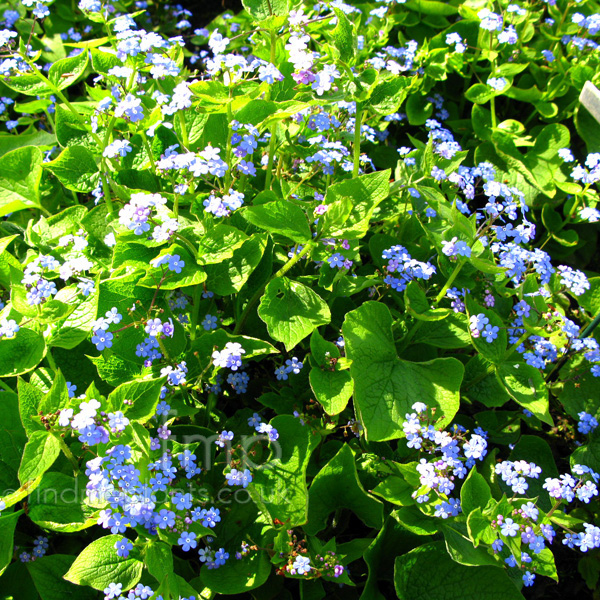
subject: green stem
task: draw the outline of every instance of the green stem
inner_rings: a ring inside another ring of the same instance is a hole
[[[178,116],[179,122],[181,129],[182,141],[185,148],[189,151],[190,144],[187,132],[185,120],[182,110],[178,111]]]
[[[600,322],[600,311],[595,317],[591,323],[584,329],[578,337],[581,339],[583,339],[590,336],[590,335]]]
[[[490,100],[491,119],[492,123],[492,129],[496,129],[497,127],[497,120],[496,111],[495,100],[495,96],[493,96]]]
[[[44,112],[49,123],[51,127],[51,131],[54,132],[55,130],[55,124],[53,119],[50,113],[47,109],[44,109]]]
[[[353,168],[353,178],[358,177],[360,165],[360,153],[361,133],[361,129],[363,113],[363,109],[357,104],[355,119],[354,145],[353,150],[354,155]]]
[[[55,362],[53,358],[50,350],[47,351],[46,357],[47,361],[50,366],[50,367],[55,374],[57,373],[58,369]]]
[[[522,344],[532,335],[528,332],[524,332],[521,336],[511,347],[509,347],[504,356],[503,361],[507,361],[516,349]]]
[[[454,269],[446,283],[435,299],[432,306],[436,307],[439,302],[444,298],[448,289],[450,288],[466,262],[460,260]],[[413,324],[411,329],[403,339],[402,344],[403,348],[407,347],[424,322],[425,321],[418,321]]]
[[[559,508],[562,503],[562,499],[559,499],[556,503],[547,514],[546,517],[549,518],[550,518],[555,511]]]
[[[288,196],[292,196],[306,181],[310,179],[315,175],[316,171],[312,170],[310,172],[304,176],[290,192]]]
[[[233,175],[231,158],[232,152],[232,141],[233,131],[231,127],[231,124],[233,120],[232,103],[231,95],[233,87],[229,86],[230,100],[227,106],[228,123],[230,124],[228,128],[228,136],[227,140],[225,162],[228,168],[227,169],[225,177],[225,193],[229,193],[229,189],[231,188]]]
[[[62,437],[56,432],[52,431],[52,434],[58,441],[62,451],[71,463],[73,468],[73,472],[75,477],[79,474],[79,464],[76,458],[71,451],[67,445]]]
[[[283,276],[300,260],[311,251],[316,244],[318,242],[314,239],[308,242],[300,252],[296,254],[276,272],[270,280],[258,289],[248,302],[234,330],[233,334],[238,334],[243,328],[251,310],[252,310],[263,294],[268,284],[275,279]]]
[[[157,176],[156,165],[150,144],[147,137],[146,133],[142,128],[141,133],[142,138],[144,146],[148,155],[152,170],[155,176]],[[160,181],[158,181],[159,187],[160,191]]]
[[[167,361],[171,362],[171,358],[162,340],[157,336],[156,340],[157,339],[160,349]]]
[[[265,184],[265,191],[269,190],[271,187],[274,160],[276,143],[276,135],[277,125],[273,123],[270,128],[271,137],[270,139],[268,160],[266,177]]]
[[[198,256],[198,252],[194,244],[182,235],[176,232],[175,234],[174,234],[177,239],[182,241],[182,242],[191,252],[196,259]]]
[[[463,267],[466,263],[466,261],[459,261],[455,267],[449,278],[446,283],[442,289],[436,297],[433,304],[434,307],[445,297],[446,293],[453,283],[456,278],[459,274]]]
[[[194,290],[193,297],[193,311],[191,317],[191,328],[190,337],[192,341],[195,339],[199,312],[199,307],[201,291],[201,285],[197,284]]]
[[[108,209],[108,215],[112,220],[114,210],[111,197],[111,192],[110,187],[108,183],[107,177],[105,173],[101,173],[102,188],[104,196],[105,201]],[[103,166],[103,163],[100,164]]]
[[[215,393],[211,392],[208,396],[207,400],[206,409],[205,421],[208,426],[210,420],[210,416],[211,412],[213,412],[217,402],[217,397]]]

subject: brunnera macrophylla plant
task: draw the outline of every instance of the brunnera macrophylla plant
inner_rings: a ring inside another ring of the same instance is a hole
[[[524,598],[535,584],[597,589],[600,522],[598,507],[600,367],[597,235],[600,125],[577,102],[586,81],[598,82],[600,17],[589,0],[302,2],[290,0],[244,0],[241,13],[226,12],[199,30],[186,6],[147,2],[30,0],[0,5],[0,512],[0,590],[14,598],[194,599],[243,594],[247,597],[430,598],[443,586],[446,598]]]

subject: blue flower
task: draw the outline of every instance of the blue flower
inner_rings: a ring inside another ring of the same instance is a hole
[[[166,509],[161,509],[154,517],[156,525],[161,529],[165,529],[168,527],[173,527],[175,523],[175,513]],[[177,470],[173,468],[174,473]]]
[[[207,314],[201,324],[205,330],[209,331],[217,328],[217,317],[209,314]]]
[[[310,558],[302,556],[297,556],[292,566],[292,574],[296,574],[303,575],[309,572],[312,568],[310,564]]]
[[[173,271],[179,274],[185,266],[185,263],[178,254],[171,256],[168,260],[168,266],[169,270]]]
[[[128,557],[130,551],[133,547],[133,545],[127,538],[123,538],[115,543],[114,547],[115,547],[117,551],[117,555],[124,558]]]
[[[177,543],[181,546],[183,550],[187,552],[191,549],[196,548],[197,544],[196,539],[196,533],[192,532],[183,532],[179,538]]]
[[[103,156],[109,158],[114,158],[118,156],[124,157],[133,150],[130,144],[127,140],[116,140],[104,149]]]
[[[532,586],[534,582],[536,576],[529,571],[527,571],[522,575],[524,585],[527,587]]]
[[[96,347],[99,351],[103,351],[104,349],[112,347],[113,334],[107,331],[100,329],[95,331],[91,341]]]

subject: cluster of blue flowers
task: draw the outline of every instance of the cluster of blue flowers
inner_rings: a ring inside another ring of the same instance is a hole
[[[39,305],[49,300],[58,293],[57,284],[49,278],[56,277],[55,273],[58,272],[59,277],[64,281],[92,268],[93,264],[81,251],[81,246],[72,251],[73,256],[62,263],[52,255],[40,255],[32,260],[25,267],[21,283],[27,288],[26,299],[31,306]],[[95,290],[92,280],[85,278],[79,280],[78,287],[83,295],[87,296]],[[83,240],[86,246],[87,241]]]
[[[400,245],[396,245],[382,252],[382,258],[389,261],[386,267],[387,274],[383,281],[396,291],[401,292],[406,288],[409,282],[415,279],[429,280],[436,272],[436,268],[428,262],[426,263],[413,259],[406,249]],[[394,277],[389,273],[397,273],[399,277]]]
[[[152,223],[156,223],[149,237],[158,242],[167,242],[179,228],[179,224],[176,218],[171,217],[166,207],[167,200],[159,194],[151,194],[143,192],[131,194],[130,201],[119,211],[119,223],[139,236],[150,231]]]
[[[187,448],[176,454],[166,448],[161,452],[160,438],[167,440],[170,434],[166,424],[158,428],[158,438],[151,438],[150,451],[156,453],[147,467],[148,475],[143,475],[137,465],[137,454],[128,444],[110,445],[104,454],[87,462],[86,474],[88,478],[86,492],[90,503],[100,506],[107,503],[109,507],[102,510],[97,523],[114,534],[124,534],[128,528],[142,526],[153,536],[160,530],[180,533],[179,543],[185,551],[197,547],[196,534],[185,527],[196,522],[207,528],[214,528],[221,519],[219,508],[211,507],[201,507],[191,491],[178,491],[176,482],[183,478],[192,480],[203,471],[196,463],[196,456]],[[60,410],[58,425],[64,427],[69,426],[80,434],[79,440],[91,446],[100,442],[108,444],[110,435],[118,438],[130,423],[121,411],[107,414],[99,411],[101,403],[92,399],[79,405],[80,410],[75,416],[73,408]],[[218,568],[229,556],[222,548],[214,554],[207,548],[199,551],[200,560],[206,563],[208,568]],[[226,476],[229,485],[246,485],[252,480],[249,470],[239,473],[233,468]],[[127,557],[133,545],[126,537],[116,542],[115,549],[118,556]],[[156,416],[166,417],[171,409],[164,401],[156,409]],[[222,446],[233,438],[233,432],[223,431],[216,443]]]
[[[254,428],[257,433],[262,434],[266,434],[270,442],[276,441],[279,437],[279,433],[272,425],[267,423],[263,423],[261,418],[258,413],[254,413],[253,416],[248,419],[248,425]]]
[[[164,600],[164,597],[160,594],[156,595],[156,592],[149,586],[139,583],[124,596],[123,593],[123,584],[111,582],[103,591],[104,595],[104,600],[147,600],[151,598],[157,600]],[[179,597],[179,600],[197,600],[197,596],[191,596],[187,598]],[[98,0],[82,0],[86,2],[90,1],[95,2]]]
[[[491,325],[488,318],[482,313],[470,316],[469,322],[471,334],[473,338],[479,338],[481,335],[489,344],[498,337],[499,327]]]
[[[31,562],[46,555],[47,551],[49,547],[49,541],[47,537],[40,535],[35,538],[33,544],[33,550],[29,552],[24,551],[19,554],[19,560],[24,563],[27,562]]]
[[[441,453],[432,462],[422,457],[416,467],[422,487],[412,494],[418,503],[426,503],[430,501],[430,494],[435,491],[435,497],[439,502],[434,505],[436,516],[445,519],[457,515],[462,511],[459,498],[451,498],[450,495],[455,488],[455,479],[464,479],[469,471],[478,461],[482,461],[487,453],[487,434],[480,428],[476,428],[474,433],[467,439],[465,428],[455,424],[453,435],[446,431],[437,430],[427,414],[428,409],[425,404],[418,402],[412,405],[413,413],[407,413],[402,425],[407,441],[407,446],[434,455]]]
[[[275,369],[275,375],[278,380],[287,380],[290,373],[299,374],[301,369],[303,368],[303,363],[298,360],[296,356],[291,359],[286,359],[285,364]]]

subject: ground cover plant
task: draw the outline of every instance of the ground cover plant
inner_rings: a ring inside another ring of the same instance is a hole
[[[238,598],[489,599],[596,597],[600,565],[600,521],[597,486],[600,469],[600,280],[597,247],[600,126],[578,101],[585,82],[599,82],[600,6],[591,0],[302,2],[291,0],[243,0],[244,11],[225,13],[197,28],[187,7],[156,2],[40,1],[0,3],[0,598],[17,600]]]

